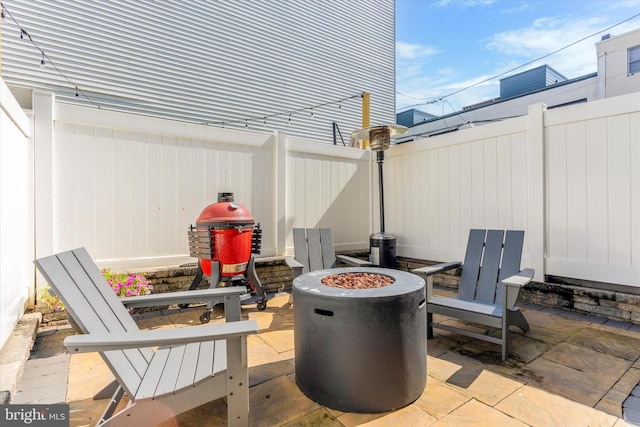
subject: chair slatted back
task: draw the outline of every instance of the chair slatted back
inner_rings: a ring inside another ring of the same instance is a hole
[[[518,230],[487,230],[471,229],[464,260],[458,293],[460,298],[495,304],[502,304],[503,287],[500,283],[503,279],[519,272],[524,238],[524,231]]]
[[[296,260],[304,265],[303,273],[329,268],[335,268],[337,262],[334,249],[331,229],[326,228],[316,229],[293,228],[294,246],[294,255]]]
[[[36,260],[36,265],[84,333],[124,332],[140,330],[134,320],[119,300],[84,247]],[[134,397],[136,391],[154,353],[152,349],[132,349],[101,352],[101,355],[127,393]]]

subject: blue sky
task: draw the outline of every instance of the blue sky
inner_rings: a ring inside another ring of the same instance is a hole
[[[570,79],[598,71],[595,44],[605,34],[617,35],[640,28],[640,15],[617,26],[615,25],[640,13],[640,0],[396,0],[396,105],[398,113],[412,107],[436,115],[448,114],[468,105],[499,96],[499,79],[545,64]],[[535,62],[496,78],[492,78],[531,61]],[[492,79],[466,90],[462,90],[486,79]],[[563,50],[539,60],[535,60],[560,49]],[[456,95],[446,96],[461,90]]]

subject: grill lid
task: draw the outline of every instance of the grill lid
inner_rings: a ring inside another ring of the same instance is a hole
[[[196,221],[197,225],[211,226],[220,225],[254,225],[254,219],[246,207],[233,201],[232,194],[230,197],[218,198],[219,202],[206,206]]]

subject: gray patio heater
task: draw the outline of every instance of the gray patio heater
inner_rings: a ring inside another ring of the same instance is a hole
[[[390,146],[390,142],[392,137],[406,133],[409,128],[399,125],[384,125],[364,128],[356,130],[352,135],[353,138],[364,140],[368,139],[370,149],[376,152],[378,168],[379,186],[380,220],[380,232],[370,234],[370,262],[377,266],[389,268],[395,268],[396,264],[396,235],[385,232],[384,207],[383,171],[384,153]]]

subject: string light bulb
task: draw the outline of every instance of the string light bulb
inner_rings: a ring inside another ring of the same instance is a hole
[[[75,88],[75,96],[79,98],[80,94],[99,109],[102,107],[95,102],[83,92],[79,90],[77,85],[70,80],[56,65],[46,54],[44,50],[35,42],[27,30],[21,27],[8,8],[0,0],[0,5],[1,17],[3,22],[7,19],[11,19],[14,24],[20,29],[20,39],[25,39],[25,36],[37,50],[41,52],[40,68],[44,69],[46,66],[48,61],[52,68],[64,78],[71,86]]]
[[[252,121],[259,122],[261,119],[266,126],[267,120],[272,117],[286,117],[288,114],[288,122],[291,123],[292,121],[293,114],[308,112],[311,117],[315,117],[315,109],[330,105],[335,105],[337,104],[340,109],[342,108],[341,103],[347,100],[361,97],[360,92],[359,94],[350,96],[340,99],[293,110],[280,112],[264,116],[249,117],[233,119],[228,121],[204,122],[201,124],[208,125],[214,125],[224,127],[227,125],[234,125],[241,126],[244,121],[247,128],[248,121]]]
[[[1,22],[4,23],[6,22],[6,18],[5,9],[4,5],[2,5],[0,16]]]

